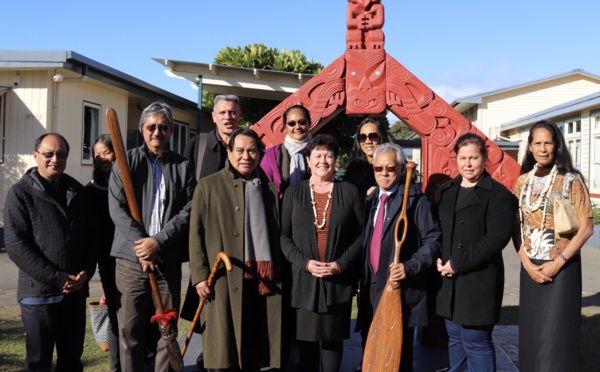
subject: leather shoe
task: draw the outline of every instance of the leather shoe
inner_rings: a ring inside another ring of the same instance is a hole
[[[203,352],[201,352],[197,358],[196,363],[196,367],[197,365],[198,370],[203,372],[207,370],[204,367],[204,361]]]

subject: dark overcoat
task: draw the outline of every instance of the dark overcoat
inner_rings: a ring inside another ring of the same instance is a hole
[[[406,324],[411,327],[427,325],[427,273],[439,254],[441,239],[439,227],[433,217],[431,205],[426,196],[414,185],[410,185],[407,210],[408,222],[408,233],[400,252],[400,260],[405,266],[407,278],[401,282],[403,319]],[[374,274],[370,261],[370,244],[373,227],[373,222],[379,198],[380,190],[378,186],[365,200],[365,210],[363,244],[363,264],[360,284],[359,311],[357,321],[357,329],[368,329],[373,315],[389,276],[389,266],[393,261],[396,248],[394,233],[396,223],[401,212],[404,192],[404,186],[401,184],[388,200],[381,246],[380,258],[378,272]],[[374,294],[370,293],[371,283],[376,283],[376,290]],[[369,300],[373,296],[373,303]]]
[[[443,277],[442,286],[437,295],[436,302],[437,314],[456,323],[467,326],[482,326],[495,324],[499,319],[504,287],[504,266],[502,256],[502,251],[509,241],[514,230],[516,219],[516,200],[509,190],[491,177],[486,171],[464,201],[457,205],[457,198],[462,179],[460,175],[454,179],[442,184],[437,191],[435,202],[443,238],[442,259],[445,264],[449,259],[456,274],[451,277]]]
[[[243,368],[241,357],[242,353],[242,306],[244,265],[244,228],[245,198],[243,180],[234,177],[230,163],[226,162],[225,168],[214,174],[200,180],[194,192],[190,222],[190,273],[192,286],[207,279],[219,251],[225,252],[230,258],[234,270],[226,272],[222,264],[214,281],[214,300],[206,304],[201,314],[201,326],[204,330],[203,337],[204,367],[221,369],[239,366]],[[281,357],[281,320],[282,314],[281,283],[277,283],[280,292],[268,295],[266,308],[269,327],[263,331],[268,335],[270,360],[266,361],[268,366],[280,369]],[[279,245],[278,214],[278,197],[276,184],[269,182],[264,173],[260,171],[262,189],[267,219],[272,260],[276,270],[281,266],[281,253]]]

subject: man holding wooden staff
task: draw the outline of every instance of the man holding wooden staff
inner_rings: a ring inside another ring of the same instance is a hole
[[[144,139],[145,144],[127,152],[127,159],[137,202],[141,210],[143,226],[139,225],[132,216],[126,197],[119,163],[114,166],[109,185],[109,206],[111,217],[116,227],[111,256],[116,257],[116,283],[119,301],[117,314],[119,326],[121,367],[123,371],[143,371],[146,327],[157,327],[148,323],[149,316],[155,314],[157,305],[153,303],[152,291],[147,272],[152,271],[156,273],[157,286],[165,308],[179,309],[181,289],[182,263],[188,260],[189,217],[193,192],[196,183],[193,171],[185,158],[169,150],[169,140],[173,132],[173,120],[170,106],[162,102],[154,102],[142,112],[138,128]],[[154,369],[158,371],[169,371],[169,362],[165,340],[161,337],[158,341]],[[171,332],[177,333],[177,322],[171,322]]]
[[[388,279],[401,282],[401,297],[402,307],[396,310],[401,311],[403,323],[402,351],[400,368],[402,372],[412,371],[414,327],[427,325],[427,291],[425,271],[432,266],[440,248],[441,234],[438,226],[433,218],[429,201],[416,186],[410,184],[407,208],[408,232],[400,253],[400,262],[393,265],[395,250],[395,226],[401,212],[404,193],[404,188],[399,184],[405,171],[406,159],[400,146],[393,143],[384,143],[377,147],[373,155],[373,165],[377,187],[365,200],[365,210],[363,244],[363,265],[360,283],[360,294],[357,330],[369,330],[373,318]],[[397,309],[385,309],[389,312]]]

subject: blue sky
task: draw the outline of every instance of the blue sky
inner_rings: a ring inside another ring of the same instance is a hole
[[[164,73],[165,68],[151,59],[161,58],[211,63],[218,50],[226,46],[242,46],[260,42],[279,49],[299,49],[310,59],[327,65],[345,52],[346,0],[257,0],[205,1],[201,0],[143,1],[32,1],[6,0],[2,5],[4,35],[0,44],[0,50],[71,50],[178,95],[196,101],[197,94],[186,81],[167,77]],[[600,74],[600,53],[597,18],[600,13],[600,2],[587,0],[556,1],[522,0],[489,1],[445,0],[423,1],[382,0],[385,10],[385,50],[448,102],[458,97],[520,83],[561,73],[577,68]]]

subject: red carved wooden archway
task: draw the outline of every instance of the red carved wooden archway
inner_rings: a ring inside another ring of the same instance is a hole
[[[282,113],[292,105],[301,104],[311,112],[311,131],[315,131],[345,108],[347,114],[382,115],[389,109],[422,137],[422,155],[423,187],[431,186],[434,190],[439,183],[458,174],[453,148],[457,138],[468,132],[476,133],[486,140],[488,151],[487,171],[497,180],[511,190],[520,173],[520,165],[446,102],[384,50],[385,37],[382,28],[384,21],[384,8],[380,0],[348,0],[346,49],[345,54],[334,61],[289,97],[283,101],[252,127],[261,137],[264,144],[269,147],[283,142],[285,135]]]

